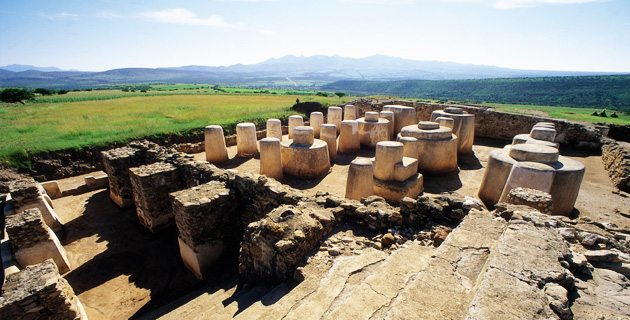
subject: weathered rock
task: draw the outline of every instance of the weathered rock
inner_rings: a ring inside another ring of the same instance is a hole
[[[0,318],[7,320],[18,319],[87,319],[80,302],[71,287],[65,279],[61,277],[55,264],[51,259],[41,263],[27,267],[21,271],[7,276],[0,301]]]

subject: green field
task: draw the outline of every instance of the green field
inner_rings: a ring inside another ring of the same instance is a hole
[[[615,110],[606,110],[607,117],[593,116],[592,114],[596,109],[549,106],[519,105],[490,103],[484,103],[483,106],[493,107],[495,110],[505,112],[527,114],[552,118],[553,119],[564,119],[575,122],[606,123],[621,125],[630,125],[630,113],[617,111],[616,110],[617,118],[611,117]],[[604,109],[600,109],[596,112],[601,113]]]
[[[229,127],[244,121],[263,123],[269,118],[285,118],[296,112],[289,110],[298,98],[301,102],[318,101],[326,106],[347,101],[353,97],[339,98],[335,96],[328,97],[318,96],[314,92],[258,89],[231,87],[220,87],[218,91],[210,85],[155,85],[145,92],[131,88],[69,92],[63,95],[39,96],[32,103],[0,105],[0,162],[20,166],[27,165],[29,156],[34,153],[98,145],[105,145],[115,142],[125,142],[145,137],[184,133],[213,124]]]
[[[251,121],[262,123],[269,118],[285,118],[294,112],[289,109],[298,99],[302,102],[316,101],[328,106],[354,100],[358,97],[344,97],[340,99],[328,91],[329,97],[318,95],[313,91],[294,91],[257,88],[231,87],[219,87],[208,85],[179,84],[171,85],[134,86],[87,91],[74,91],[63,95],[39,96],[34,101],[23,104],[0,105],[0,162],[20,166],[28,165],[28,156],[41,152],[110,144],[114,142],[126,142],[139,138],[172,134],[190,134],[192,130],[198,134],[204,126],[211,124],[223,125],[228,131],[238,122]],[[500,111],[545,116],[579,122],[630,124],[630,114],[617,112],[619,118],[611,118],[612,111],[607,111],[608,117],[604,118],[591,115],[595,109],[486,103],[482,104]]]

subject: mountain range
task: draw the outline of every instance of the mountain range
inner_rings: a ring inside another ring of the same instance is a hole
[[[272,58],[260,63],[247,65],[239,64],[225,67],[199,66],[193,65],[168,68],[130,68],[114,69],[102,72],[66,71],[51,67],[43,68],[24,65],[13,65],[0,67],[0,87],[40,87],[54,89],[80,89],[121,84],[152,83],[204,83],[226,85],[243,85],[272,87],[285,86],[305,87],[324,84],[341,80],[365,80],[382,81],[508,78],[616,74],[612,73],[522,70],[490,66],[434,61],[421,61],[378,55],[362,58],[347,58],[336,55],[332,56],[317,55],[308,57],[288,55],[281,58]]]

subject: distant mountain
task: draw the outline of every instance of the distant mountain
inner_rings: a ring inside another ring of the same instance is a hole
[[[64,71],[60,69],[55,67],[38,67],[30,65],[12,64],[13,65],[4,66],[0,66],[0,69],[16,72],[20,72],[30,70],[40,71],[45,72],[62,71]]]
[[[100,72],[60,71],[56,68],[42,68],[14,65],[0,68],[14,72],[0,71],[0,87],[17,86],[23,87],[70,88],[86,88],[119,84],[146,83],[203,83],[235,85],[281,86],[302,85],[306,86],[319,85],[342,80],[360,80],[383,81],[413,80],[477,79],[562,76],[605,75],[614,73],[570,72],[519,70],[493,66],[475,65],[434,61],[421,61],[378,55],[362,58],[345,58],[337,55],[331,56],[318,55],[307,57],[288,55],[281,58],[272,58],[260,63],[247,65],[239,64],[225,67],[199,66],[194,65],[169,68],[132,68],[116,69]]]

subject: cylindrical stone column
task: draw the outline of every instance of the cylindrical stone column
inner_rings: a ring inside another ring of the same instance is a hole
[[[356,107],[353,105],[345,105],[344,108],[344,120],[355,120],[357,119],[356,112]]]
[[[418,139],[413,137],[406,137],[398,136],[397,141],[402,143],[404,148],[404,157],[415,158],[413,159],[418,159],[419,155],[419,148]],[[430,155],[425,155],[428,156]]]
[[[331,163],[336,159],[337,155],[337,130],[336,125],[332,124],[321,124],[320,139],[328,144],[329,156]]]
[[[530,133],[530,137],[534,139],[553,142],[555,139],[556,135],[556,131],[555,129],[543,126],[534,126],[531,131]]]
[[[403,143],[391,141],[383,141],[377,143],[376,147],[374,165],[374,178],[381,180],[394,180],[395,176],[394,167],[396,163],[402,162],[404,153],[404,148]]]
[[[448,107],[443,110],[436,110],[432,112],[430,120],[435,122],[438,117],[446,117],[454,120],[452,131],[458,138],[457,152],[462,154],[467,153],[471,153],[474,140],[475,118],[473,114],[469,114],[460,108],[454,107]]]
[[[338,149],[338,153],[343,154],[352,154],[358,152],[360,149],[360,144],[358,126],[358,122],[355,120],[343,120],[341,124],[341,128],[339,138]]]
[[[416,112],[415,108],[399,105],[389,105],[383,107],[383,111],[392,111],[394,114],[394,135],[399,133],[403,127],[417,123]]]
[[[430,122],[422,121],[415,125],[410,125],[403,128],[398,136],[405,137],[415,137],[418,141],[418,170],[424,174],[437,174],[453,172],[457,170],[457,137],[452,133],[450,128],[441,126],[436,122]]]
[[[293,143],[299,145],[310,145],[314,143],[314,130],[312,127],[308,126],[299,126],[294,128],[293,135]]]
[[[228,161],[228,157],[226,145],[223,130],[221,126],[217,125],[211,125],[204,128],[204,132],[206,159],[209,162],[215,164],[220,164]]]
[[[493,207],[499,200],[512,168],[517,162],[502,149],[491,151],[488,157],[488,161],[484,173],[478,193],[478,197],[483,201],[485,205],[489,208]]]
[[[350,163],[347,180],[345,197],[349,199],[360,200],[362,198],[370,196],[374,194],[374,182],[373,165],[370,159],[361,158],[354,160]]]
[[[394,113],[391,111],[381,111],[380,113],[380,117],[389,121],[389,139],[387,140],[391,140],[395,139],[395,133],[394,135],[395,128]]]
[[[375,112],[366,112],[364,118],[360,118],[357,120],[358,124],[359,135],[359,139],[361,147],[373,149],[376,145],[377,142],[389,140],[389,122],[385,119],[379,118],[379,114]]]
[[[324,120],[323,113],[321,112],[312,112],[310,115],[310,125],[314,130],[314,134],[315,138],[319,138],[320,137],[321,125],[323,124]]]
[[[282,132],[281,121],[278,119],[268,119],[266,125],[266,131],[267,129],[266,136],[268,138],[276,138],[280,140],[282,140]]]
[[[303,117],[299,115],[292,115],[289,117],[288,126],[288,135],[289,139],[293,139],[293,131],[295,127],[300,126],[304,126],[304,124]]]
[[[256,128],[254,123],[239,123],[236,128],[237,138],[237,157],[252,157],[258,155],[258,151],[256,135]]]
[[[452,130],[454,126],[454,121],[452,118],[444,117],[438,117],[434,120],[440,124],[440,126],[448,127]]]
[[[553,210],[553,215],[558,215],[569,216],[573,210],[585,172],[585,167],[581,162],[561,156],[560,157],[558,162],[562,165],[551,165],[556,167],[556,172],[550,194],[551,194],[554,203]]]
[[[532,162],[519,162],[513,166],[507,180],[501,195],[499,202],[506,202],[509,192],[513,189],[518,187],[538,190],[549,193],[553,183],[555,172],[554,168],[547,164]]]
[[[333,124],[336,126],[337,134],[340,131],[343,114],[343,110],[339,107],[329,107],[328,110],[327,117],[328,115],[327,123],[329,124]]]
[[[280,140],[276,138],[265,138],[260,140],[260,174],[276,179],[280,179],[283,178],[283,172],[281,156],[281,151]]]

